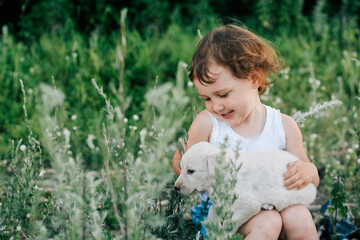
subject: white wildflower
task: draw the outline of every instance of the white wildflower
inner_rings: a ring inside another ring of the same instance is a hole
[[[304,112],[297,112],[292,116],[297,123],[301,123],[302,122],[308,117],[314,115],[318,113],[322,110],[335,106],[341,105],[343,103],[339,100],[332,100],[334,101],[325,102],[321,104],[318,104],[310,108],[308,112],[302,113]]]
[[[89,134],[87,140],[86,139],[87,145],[88,145],[90,149],[94,149],[95,145],[94,146],[93,140],[97,138],[94,136],[95,135]]]
[[[69,137],[70,137],[70,132],[66,127],[63,131],[63,133],[66,138]]]
[[[162,136],[164,134],[165,130],[163,129],[161,129],[158,134],[158,136]]]
[[[188,87],[192,87],[194,85],[192,81],[188,81],[187,84]]]
[[[72,120],[76,120],[77,119],[77,115],[72,115],[71,118]]]
[[[310,139],[314,140],[315,139],[319,136],[318,135],[314,133],[310,135]]]
[[[15,228],[19,231],[21,231],[21,226],[17,226],[17,228]]]
[[[50,86],[45,84],[41,84],[39,85],[42,93],[42,101],[46,111],[50,111],[56,106],[61,106],[65,98],[65,96],[60,90],[56,89],[52,86]]]
[[[285,67],[287,68],[282,69],[278,72],[280,72],[280,74],[284,74],[287,75],[290,71],[290,67]]]
[[[71,147],[70,144],[70,131],[66,128],[64,128],[63,133],[63,134],[65,138],[65,144],[64,142],[65,147],[69,148]]]
[[[65,60],[68,61],[70,60],[70,57],[69,56],[65,56]]]
[[[351,58],[351,60],[355,62],[356,66],[360,66],[360,61],[359,60],[355,58]]]
[[[123,121],[125,122],[123,123],[126,123],[128,122],[128,119],[126,118],[125,117]]]
[[[139,120],[139,116],[135,114],[134,116],[133,114],[133,119],[135,120]]]
[[[77,126],[74,126],[73,129],[75,132],[77,130]]]
[[[28,94],[32,94],[33,93],[33,89],[31,88],[30,88],[27,90]]]
[[[40,177],[44,176],[45,170],[41,170],[39,174],[39,178]]]
[[[130,129],[136,131],[137,130],[137,126],[129,126]]]
[[[34,188],[35,189],[41,191],[43,191],[45,189],[38,187],[36,184]]]
[[[77,58],[78,54],[75,52],[73,52],[72,55],[73,58]]]
[[[120,107],[116,106],[114,109],[117,115],[118,119],[122,119],[123,117],[123,115],[121,111]]]
[[[125,144],[123,140],[122,141],[121,139],[120,144],[119,143],[116,147],[120,149],[125,146]]]
[[[148,129],[144,128],[140,131],[140,135],[141,145],[145,145],[145,139],[148,134],[147,130]]]
[[[281,99],[282,98],[276,97],[275,101],[275,105],[281,103]]]
[[[203,37],[201,33],[199,28],[197,31],[198,35],[200,38],[201,40]]]
[[[147,129],[145,128],[140,131],[140,135],[141,137],[145,137],[147,134]]]
[[[184,68],[188,67],[187,66],[187,64],[185,62],[181,61],[179,62],[179,66],[180,66]]]
[[[34,67],[30,67],[29,71],[30,73],[34,73],[35,72],[35,68]]]
[[[22,144],[20,147],[20,149],[21,151],[25,151],[26,150],[26,146]]]

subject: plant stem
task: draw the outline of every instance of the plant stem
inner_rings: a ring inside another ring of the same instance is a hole
[[[123,9],[121,12],[121,23],[120,21],[121,27],[121,44],[117,46],[117,55],[119,62],[119,100],[121,105],[125,104],[124,89],[124,76],[125,64],[126,44],[125,26],[125,22],[127,11],[127,9]],[[124,106],[122,106],[120,110],[124,111]]]

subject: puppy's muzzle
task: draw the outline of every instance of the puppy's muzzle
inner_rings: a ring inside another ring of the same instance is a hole
[[[174,188],[175,190],[179,192],[180,191],[180,187],[175,185]]]

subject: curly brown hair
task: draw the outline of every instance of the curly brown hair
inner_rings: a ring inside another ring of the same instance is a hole
[[[266,88],[270,83],[267,77],[268,72],[278,73],[276,72],[284,66],[280,62],[274,49],[264,40],[244,27],[229,24],[215,29],[209,32],[199,43],[192,59],[189,76],[192,81],[195,77],[203,84],[210,84],[217,80],[209,76],[209,68],[213,62],[214,63],[228,68],[236,78],[246,78],[251,71],[256,70],[262,71],[260,79],[260,85],[258,89],[260,95],[265,92]]]

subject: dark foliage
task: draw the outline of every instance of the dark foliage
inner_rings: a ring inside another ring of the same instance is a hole
[[[238,20],[257,29],[261,27],[273,31],[285,26],[299,27],[299,18],[304,17],[310,19],[316,6],[320,1],[313,0],[297,1],[284,0],[278,1],[271,0],[267,1],[233,0],[216,1],[212,0],[203,0],[199,1],[189,0],[131,0],[71,0],[18,0],[10,1],[0,0],[0,26],[7,24],[11,31],[19,38],[25,38],[36,39],[42,31],[66,24],[66,19],[70,18],[78,31],[87,34],[97,31],[103,34],[110,34],[112,30],[120,28],[120,10],[128,7],[128,17],[131,27],[146,35],[160,34],[166,29],[169,23],[175,20],[185,25],[201,22],[201,19],[214,15],[225,21],[230,18]],[[327,15],[329,19],[340,18],[345,21],[349,18],[355,19],[359,23],[360,0],[349,1],[341,0],[326,0],[324,4],[323,12]]]

